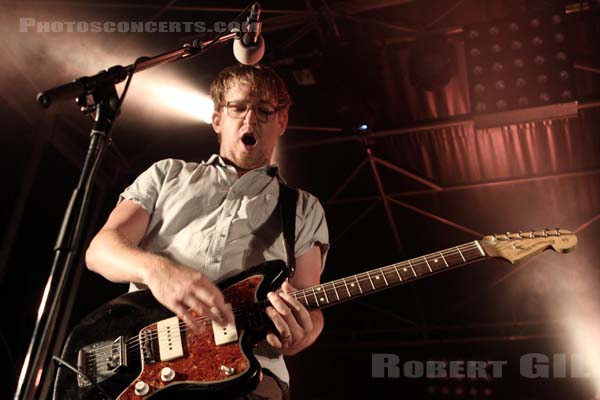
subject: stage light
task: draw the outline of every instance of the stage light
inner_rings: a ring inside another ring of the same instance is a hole
[[[212,100],[207,96],[198,91],[193,89],[191,85],[183,82],[174,82],[154,82],[145,88],[149,96],[158,102],[156,105],[171,113],[198,121],[202,121],[206,123],[211,123],[212,119],[212,114],[214,109]]]
[[[409,60],[409,74],[411,83],[417,87],[426,90],[436,90],[445,87],[455,74],[457,69],[456,50],[454,46],[442,35],[434,34],[432,35],[420,35],[410,49]],[[478,59],[484,49],[475,47],[470,50],[471,58]]]
[[[472,110],[476,128],[488,127],[533,121],[549,118],[563,118],[577,115],[576,94],[573,74],[570,69],[572,64],[564,27],[565,21],[563,16],[556,14],[527,15],[516,18],[506,18],[489,22],[465,26],[465,50]],[[535,108],[526,112],[523,108]],[[541,109],[552,105],[552,109]],[[513,115],[511,111],[520,111]]]
[[[555,57],[557,61],[562,62],[567,60],[567,56],[565,52],[561,51],[560,51],[556,53]]]
[[[520,58],[516,58],[513,63],[514,66],[519,69],[524,67],[525,65],[524,60]]]
[[[532,29],[536,29],[540,27],[541,23],[541,22],[538,18],[534,18],[530,20],[530,26]]]
[[[572,99],[573,97],[573,95],[571,91],[569,90],[565,90],[561,93],[561,97],[562,99],[567,101]]]
[[[361,124],[357,126],[356,129],[359,132],[367,132],[369,130],[369,126],[366,124]]]
[[[536,55],[534,59],[534,63],[537,65],[543,65],[545,61],[545,58],[542,56],[540,55]]]
[[[564,322],[569,332],[570,340],[573,353],[581,356],[584,365],[580,366],[585,370],[577,372],[587,372],[592,380],[595,390],[600,392],[600,321],[596,318],[594,313],[590,313],[584,318],[583,314],[577,313],[577,315],[570,315],[566,317]],[[578,302],[581,303],[581,298]]]

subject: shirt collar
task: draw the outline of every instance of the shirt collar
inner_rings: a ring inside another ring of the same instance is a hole
[[[204,165],[217,165],[224,168],[230,168],[235,169],[232,165],[227,164],[218,154],[212,154],[208,160],[201,163]],[[251,171],[265,171],[268,175],[281,178],[279,174],[278,165],[273,164],[266,166],[257,168]]]

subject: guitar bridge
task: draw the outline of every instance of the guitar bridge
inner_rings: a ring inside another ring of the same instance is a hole
[[[153,335],[151,330],[147,329],[142,329],[139,334],[140,348],[145,365],[150,365],[155,363],[156,361],[154,343]]]
[[[84,347],[78,351],[77,366],[78,370],[92,379],[97,383],[99,383],[113,376],[119,368],[127,367],[127,348],[124,336],[120,336],[113,341],[107,341],[95,343]],[[91,386],[91,382],[80,373],[77,378],[79,387]]]

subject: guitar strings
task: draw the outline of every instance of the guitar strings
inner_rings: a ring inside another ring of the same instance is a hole
[[[270,302],[263,300],[241,308],[234,309],[234,315],[247,314],[249,310],[253,308],[257,311]],[[354,275],[357,283],[361,283],[370,282],[374,287],[372,279],[370,274],[378,269]],[[429,254],[415,259],[415,266],[417,261],[423,258],[445,253],[449,255],[462,253],[456,246],[457,252],[452,249]],[[312,292],[311,295],[316,296],[314,289],[308,288],[289,293],[298,300],[300,292],[305,298],[307,293]],[[132,351],[137,349],[140,345],[138,336],[127,339],[127,343]],[[388,268],[388,271],[392,268],[396,269],[400,266],[404,265],[408,266],[414,270],[412,264],[406,260],[402,262],[379,268],[381,269]],[[477,249],[479,254],[478,245],[473,242],[468,245],[463,245],[462,254]],[[95,353],[100,353],[103,355],[110,354],[110,350],[112,349],[112,345],[106,345],[106,346],[96,349]],[[330,283],[333,287],[337,286],[341,281],[345,286],[347,277],[320,285],[326,290],[331,290],[323,286]],[[153,340],[160,336],[163,332],[156,329],[150,329],[149,340]],[[208,318],[203,316],[195,320],[199,322],[200,326],[208,324],[213,322]],[[183,333],[188,329],[184,321],[180,321],[179,326]],[[88,365],[95,361],[96,355],[89,358]],[[169,339],[163,339],[163,343],[159,338],[158,342],[159,346]],[[407,281],[417,277],[410,277]]]
[[[471,251],[477,250],[478,255],[481,256],[478,244],[474,242],[465,245],[455,247],[456,251],[453,249],[444,250],[418,257],[414,259],[414,265],[408,260],[386,266],[354,275],[355,280],[347,282],[348,277],[339,279],[322,284],[317,286],[323,287],[324,291],[331,290],[325,287],[325,285],[331,285],[331,288],[344,287],[349,291],[347,284],[358,283],[359,287],[361,283],[369,283],[374,287],[368,291],[376,289],[371,276],[378,269],[385,277],[384,270],[395,269],[398,275],[397,268],[411,268],[414,272],[414,266],[428,264],[428,258],[437,258],[436,255],[449,256],[462,254],[465,255]],[[235,316],[247,315],[249,312],[261,310],[266,305],[271,303],[267,300],[263,300],[232,310]],[[314,288],[307,288],[288,293],[298,300],[303,297],[307,300],[308,295],[316,297],[316,293]],[[138,336],[133,336],[125,342],[132,351],[137,349],[140,345]],[[113,344],[109,344],[95,349],[95,354],[110,355]],[[160,336],[166,332],[155,329],[150,329],[148,340],[153,340]],[[203,316],[195,319],[200,326],[213,323],[208,317]],[[183,333],[188,329],[184,321],[180,320],[179,327]],[[92,364],[97,357],[95,355],[90,357],[86,360],[88,365]],[[409,281],[419,276],[419,275],[393,282],[398,283],[404,281]],[[164,343],[159,338],[158,342],[159,346]],[[347,300],[352,296],[342,298]],[[424,264],[421,259],[427,260]],[[317,304],[321,303],[316,299]],[[338,296],[336,292],[336,297],[340,300]]]

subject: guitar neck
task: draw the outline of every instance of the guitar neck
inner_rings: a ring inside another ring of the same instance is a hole
[[[478,241],[474,241],[465,244],[383,267],[293,292],[292,295],[309,310],[319,309],[389,288],[435,273],[470,263],[488,257]]]

